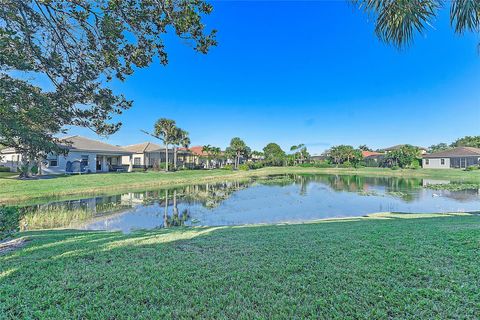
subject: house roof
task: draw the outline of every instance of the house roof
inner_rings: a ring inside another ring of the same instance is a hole
[[[362,156],[365,158],[373,156],[378,156],[383,155],[385,154],[377,152],[371,151],[362,151]]]
[[[74,151],[97,152],[109,154],[129,155],[133,153],[120,147],[96,140],[91,139],[77,135],[73,136],[65,137],[59,139],[60,143],[59,144],[60,146],[68,149]],[[15,148],[7,148],[0,151],[0,153],[4,154],[13,153],[19,153]]]
[[[148,142],[144,142],[142,143],[131,145],[121,147],[125,150],[135,153],[156,152],[160,151],[165,150],[165,147],[159,145],[154,143]]]
[[[391,151],[399,149],[402,147],[408,145],[406,144],[398,144],[400,145],[397,145],[387,148],[382,149],[386,151]],[[411,145],[421,150],[428,150],[428,148],[419,146],[417,146]]]
[[[427,154],[423,155],[424,158],[441,158],[458,157],[479,156],[480,158],[480,148],[468,147],[457,147],[452,149],[441,151],[435,153]]]
[[[99,141],[80,136],[77,135],[63,138],[59,139],[66,144],[64,146],[73,151],[89,151],[110,153],[123,154],[131,154],[132,152],[126,150],[118,146],[116,146]]]
[[[188,148],[182,148],[179,150],[183,150],[187,151],[187,150],[191,152],[195,155],[200,156],[207,156],[207,153],[204,153],[203,150],[203,146],[193,146]]]

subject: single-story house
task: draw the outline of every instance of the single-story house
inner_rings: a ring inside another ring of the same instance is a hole
[[[397,150],[403,147],[404,146],[406,146],[406,144],[399,144],[401,145],[397,145],[387,148],[382,149],[387,153],[392,151]],[[417,148],[421,151],[420,152],[422,155],[427,153],[428,148],[419,146],[412,145],[412,146]]]
[[[438,169],[455,168],[466,168],[470,166],[475,166],[480,164],[480,148],[468,147],[457,147],[452,149],[429,154],[424,154],[422,158],[422,168],[434,168]]]
[[[203,151],[203,146],[193,146],[188,148],[181,148],[178,150],[185,152],[185,154],[183,158],[187,166],[205,167],[206,169],[207,164],[208,154]],[[221,167],[226,164],[231,162],[224,159],[210,159],[210,167]],[[224,155],[222,151],[220,155]]]
[[[381,163],[385,155],[386,154],[378,152],[370,151],[362,151],[362,156],[364,161],[367,166],[376,167]]]
[[[131,170],[130,164],[126,167],[122,166],[122,157],[126,156],[131,158],[133,153],[116,146],[95,140],[76,135],[67,137],[61,139],[61,146],[69,150],[66,155],[60,154],[48,154],[45,159],[39,159],[39,174],[43,175],[73,173],[91,173],[115,171]],[[22,163],[22,155],[13,148],[8,148],[1,151],[0,165],[9,167],[11,171],[16,172]]]
[[[133,153],[133,168],[151,168],[155,165],[159,165],[166,162],[166,151],[165,147],[154,143],[148,142],[144,142],[142,143],[121,147],[128,151]],[[192,153],[180,147],[177,151],[177,166],[182,166],[187,162]],[[174,159],[174,150],[169,148],[168,153],[169,163],[173,165]],[[129,164],[129,159],[127,155],[121,159],[124,165]]]

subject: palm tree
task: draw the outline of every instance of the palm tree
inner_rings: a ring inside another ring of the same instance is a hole
[[[227,151],[228,151],[234,155],[235,159],[235,168],[237,169],[239,164],[240,158],[243,155],[248,151],[248,148],[243,140],[238,137],[236,137],[231,140],[230,145]]]
[[[189,137],[189,135],[187,131],[183,131],[183,133],[179,141],[179,145],[184,148],[188,150],[189,147],[191,143],[191,141]],[[184,157],[183,166],[184,168],[185,166],[185,159]]]
[[[218,160],[220,153],[221,155],[221,151],[220,147],[211,147],[211,150],[210,150],[212,157],[214,160]],[[215,161],[216,163],[219,161]]]
[[[175,131],[177,130],[176,123],[174,120],[164,118],[160,118],[154,125],[154,133],[150,133],[144,130],[140,130],[143,132],[162,141],[165,146],[165,155],[166,161],[165,170],[167,173],[169,168],[168,159],[168,146],[174,142]]]
[[[210,154],[212,150],[212,146],[210,145],[204,145],[202,148],[202,153],[206,154],[207,161],[206,164],[206,169],[209,169],[210,165]]]
[[[397,0],[350,0],[354,5],[375,18],[375,33],[380,40],[393,45],[398,48],[402,48],[412,44],[415,32],[424,33],[427,26],[431,26],[440,9],[447,3],[451,3],[450,12],[450,22],[452,26],[457,34],[463,34],[468,31],[473,32],[479,32],[480,28],[480,2],[477,0],[455,0],[451,1],[431,0],[405,0],[401,1]]]
[[[184,146],[185,144],[190,145],[190,140],[188,136],[188,132],[180,128],[177,127],[173,130],[172,135],[173,135],[172,140],[173,149],[174,157],[174,164],[173,166],[176,171],[177,168],[177,164],[178,146]]]

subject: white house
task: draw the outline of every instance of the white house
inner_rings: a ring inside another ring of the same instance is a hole
[[[115,171],[131,170],[132,166],[130,161],[129,166],[122,166],[122,157],[127,157],[131,160],[133,153],[126,150],[120,147],[76,135],[70,137],[62,138],[62,147],[68,149],[67,155],[55,154],[50,154],[40,162],[39,174],[43,175],[73,173],[91,173]],[[12,148],[8,148],[0,151],[0,165],[9,167],[11,171],[16,172],[22,163],[22,155]]]

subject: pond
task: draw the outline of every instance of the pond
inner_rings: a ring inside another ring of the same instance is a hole
[[[422,188],[426,184],[447,182],[423,179],[410,179],[387,177],[375,177],[324,175],[283,175],[239,181],[229,181],[212,184],[192,185],[168,189],[160,189],[64,201],[56,201],[25,207],[20,229],[27,230],[62,228],[71,228],[91,230],[119,230],[127,233],[137,229],[148,229],[181,226],[211,226],[277,223],[306,222],[318,219],[359,216],[379,212],[434,213],[480,211],[480,199],[479,190],[448,191],[439,191]]]

